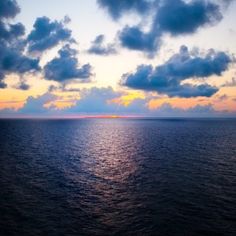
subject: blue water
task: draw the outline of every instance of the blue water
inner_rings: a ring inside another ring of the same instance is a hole
[[[231,119],[101,119],[83,119],[79,120],[0,120],[0,235],[6,236],[15,235],[33,236],[44,235],[56,236],[61,235],[171,235],[189,236],[200,235],[236,235],[236,120]]]

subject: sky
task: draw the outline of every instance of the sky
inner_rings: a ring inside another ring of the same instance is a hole
[[[121,116],[187,117],[236,117],[236,69],[235,65],[236,41],[236,0],[230,0],[86,0],[43,0],[39,1],[19,0],[0,0],[0,117],[75,117],[104,115]]]

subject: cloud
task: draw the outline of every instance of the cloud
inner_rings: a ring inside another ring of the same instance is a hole
[[[114,91],[111,87],[103,88],[98,88],[94,87],[90,89],[83,89],[80,94],[80,100],[78,100],[77,104],[68,111],[73,112],[93,113],[97,113],[115,112],[116,108],[116,104],[110,104],[109,105],[108,100],[118,97],[120,93]]]
[[[111,101],[122,96],[121,92],[114,91],[111,87],[103,88],[94,88],[81,90],[80,99],[74,102],[72,107],[70,106],[65,106],[64,109],[58,109],[55,102],[58,101],[61,103],[69,101],[67,100],[63,101],[63,97],[58,97],[49,93],[46,93],[37,97],[29,97],[26,102],[23,108],[18,110],[10,109],[4,109],[0,111],[0,117],[9,116],[13,117],[16,116],[28,116],[26,115],[35,116],[61,116],[59,117],[86,115],[102,115],[107,114],[143,116],[150,117],[194,117],[235,116],[235,113],[231,112],[224,112],[216,111],[210,103],[206,105],[196,105],[189,108],[181,108],[175,107],[167,102],[154,109],[148,109],[147,105],[149,98],[143,99],[135,99],[127,106],[115,103]]]
[[[118,33],[118,36],[120,40],[122,46],[132,50],[142,51],[147,53],[150,57],[154,56],[154,55],[161,45],[161,38],[159,32],[154,31],[145,33],[138,27],[134,26],[133,27],[125,26],[122,31]]]
[[[8,45],[4,43],[4,44],[0,46],[0,52],[1,50],[0,59],[0,69],[4,76],[7,74],[12,73],[22,74],[28,72],[33,72],[38,71],[40,70],[39,63],[39,59],[33,59],[28,57],[24,55],[22,49],[19,48],[18,45]]]
[[[24,106],[24,107],[17,111],[18,114],[26,114],[30,115],[31,114],[35,114],[39,115],[41,114],[50,113],[50,110],[46,109],[44,105],[49,102],[55,99],[57,97],[53,95],[48,93],[46,93],[42,95],[37,97],[31,97],[33,96],[28,97],[28,98]]]
[[[218,97],[219,101],[223,101],[228,99],[229,97],[225,94],[223,95],[222,95]]]
[[[24,54],[25,43],[22,37],[25,33],[25,27],[21,23],[11,24],[8,21],[9,19],[14,18],[16,14],[20,12],[20,9],[15,0],[2,0],[0,3],[0,63],[0,88],[6,88],[7,86],[4,79],[7,74],[13,73],[22,74],[28,72],[35,72],[40,70],[39,63],[39,59],[30,58]]]
[[[56,86],[55,85],[51,85],[48,90],[49,93],[54,92],[59,92],[57,91],[62,92],[79,92],[82,90],[79,88],[68,87],[67,84],[60,84]]]
[[[88,81],[88,80],[92,74],[91,69],[92,71],[92,68],[90,64],[86,64],[79,67],[78,59],[76,58],[77,52],[77,51],[73,49],[68,44],[63,47],[63,48],[59,50],[58,55],[59,53],[59,57],[56,57],[44,66],[44,70],[45,78],[49,80],[53,80],[55,81],[62,82],[73,79],[81,79],[81,81]]]
[[[231,81],[227,81],[222,87],[236,87],[236,78],[232,78],[232,80]]]
[[[120,41],[122,46],[127,48],[131,50],[136,50],[145,52],[148,56],[153,57],[160,47],[162,42],[162,38],[164,34],[168,33],[173,36],[177,36],[181,35],[192,34],[202,27],[214,25],[222,19],[222,15],[221,10],[219,5],[205,0],[193,0],[189,1],[179,0],[166,0],[162,1],[157,1],[157,3],[153,5],[153,10],[155,13],[152,19],[151,25],[149,31],[143,31],[141,26],[130,26],[126,25],[118,34],[118,37]]]
[[[88,49],[88,53],[93,54],[106,56],[114,54],[118,53],[117,52],[115,48],[115,45],[113,44],[104,45],[105,37],[105,36],[101,34],[102,35],[98,35],[92,43],[91,47]]]
[[[129,106],[124,106],[124,105],[111,102],[114,99],[118,98],[123,94],[120,92],[114,91],[112,87],[98,88],[94,87],[89,89],[82,89],[79,94],[80,94],[79,100],[75,98],[69,101],[73,103],[72,107],[70,106],[64,107],[64,109],[58,109],[57,102],[64,103],[68,102],[68,98],[65,98],[54,95],[49,92],[37,97],[28,97],[23,108],[19,109],[20,110],[6,109],[0,110],[0,116],[2,116],[10,114],[12,117],[20,115],[50,116],[82,115],[111,114],[124,114],[124,115],[136,113],[140,114],[148,111],[144,100],[137,99],[131,102]]]
[[[211,104],[207,105],[197,105],[193,107],[186,109],[178,108],[174,107],[167,103],[165,103],[160,107],[150,112],[150,116],[159,117],[202,117],[221,116],[223,115],[224,116],[228,114],[218,112],[213,108]]]
[[[34,24],[34,29],[32,30],[28,36],[27,40],[29,45],[28,48],[29,52],[41,52],[54,47],[60,43],[61,42],[74,42],[74,41],[71,36],[71,30],[70,30],[64,26],[68,23],[68,17],[65,18],[64,21],[52,21],[47,17],[43,16],[45,17],[41,17],[37,18]]]
[[[114,113],[118,112],[119,105],[114,103],[110,103],[109,100],[119,97],[122,93],[114,91],[111,87],[103,88],[98,88],[94,87],[90,89],[82,89],[80,92],[80,100],[77,99],[73,102],[76,104],[72,107],[66,107],[62,110],[58,110],[55,105],[57,101],[63,102],[63,96],[61,97],[54,95],[49,92],[46,93],[37,97],[30,96],[26,101],[24,107],[18,110],[13,111],[11,109],[5,109],[0,111],[0,115],[7,114],[11,111],[16,115],[38,115],[36,116],[45,115],[54,115],[87,114],[99,114]],[[51,88],[52,92],[56,88]],[[50,106],[46,106],[46,104],[51,104]],[[65,99],[65,103],[69,101]]]
[[[6,88],[7,86],[3,80],[4,80],[5,76],[12,73],[17,73],[15,74],[21,75],[25,73],[34,73],[38,71],[40,71],[39,60],[40,59],[35,59],[27,57],[28,56],[23,55],[23,53],[20,49],[16,47],[12,47],[5,44],[1,45],[0,46],[0,52],[1,50],[0,59],[0,88]]]
[[[21,82],[17,84],[16,89],[23,90],[29,90],[30,89],[30,85],[27,84],[23,81],[21,81]]]
[[[12,40],[18,37],[23,36],[25,32],[25,28],[21,23],[13,24],[6,24],[5,22],[1,21],[0,22],[0,36],[1,40],[11,41]]]
[[[201,0],[195,0],[188,2],[181,0],[176,0],[174,1],[170,0],[166,0],[160,6],[157,14],[154,21],[155,27],[159,30],[163,32],[167,32],[173,35],[190,34],[195,32],[201,27],[207,25],[211,25],[221,20],[222,16],[219,5],[217,5],[209,1]]]
[[[1,78],[0,79],[0,89],[3,89],[7,87],[7,84],[3,82]]]
[[[226,7],[229,7],[230,4],[236,1],[234,0],[220,0],[218,1],[224,5],[224,7],[228,8]]]
[[[94,87],[89,89],[83,89],[79,92],[79,96],[60,96],[54,95],[49,92],[46,93],[37,97],[29,97],[25,103],[24,107],[17,110],[13,107],[10,109],[4,109],[0,111],[0,117],[9,116],[13,117],[16,116],[46,116],[44,117],[50,116],[67,117],[83,115],[103,115],[107,114],[114,115],[128,115],[152,117],[198,117],[221,116],[235,116],[235,112],[221,111],[215,110],[210,100],[206,100],[206,104],[196,105],[193,104],[189,107],[183,108],[176,106],[176,104],[168,100],[159,106],[150,108],[149,103],[153,98],[153,96],[147,96],[142,98],[138,97],[135,98],[127,104],[117,101],[128,94],[120,91],[116,91],[111,87],[98,88]]]
[[[80,66],[76,57],[77,53],[76,51],[70,48],[69,44],[76,42],[71,35],[71,31],[65,25],[70,21],[69,17],[65,17],[62,21],[52,21],[46,17],[40,17],[36,19],[33,30],[29,34],[28,36],[25,36],[25,27],[20,23],[13,24],[9,23],[9,19],[13,19],[20,10],[15,0],[3,0],[0,4],[1,9],[0,12],[0,86],[1,89],[8,87],[4,81],[6,75],[13,73],[21,77],[25,73],[35,73],[41,71],[39,63],[41,58],[32,57],[32,53],[38,52],[39,53],[52,48],[63,42],[68,44],[63,46],[59,52],[59,57],[56,57],[45,65],[43,72],[47,79],[61,82],[72,79],[83,79],[83,81],[87,81],[91,75],[91,68],[90,64]],[[17,89],[27,90],[30,87],[24,83],[17,84]]]
[[[128,12],[134,11],[140,14],[144,14],[148,12],[150,10],[151,6],[150,0],[118,0],[120,1],[114,0],[97,0],[98,3],[100,7],[105,8],[113,19],[115,20],[119,19],[122,15]]]
[[[56,104],[58,100],[63,103],[64,102],[69,102],[66,98],[63,102],[63,97],[58,97],[49,93],[43,95],[36,98],[30,97],[28,98],[24,108],[23,108],[16,113],[25,114],[32,114],[65,115],[81,115],[86,114],[90,115],[99,114],[124,114],[126,115],[132,113],[143,113],[148,111],[144,99],[137,99],[132,102],[127,106],[113,102],[112,100],[120,97],[123,93],[116,91],[114,91],[112,87],[108,87],[98,88],[94,87],[89,89],[82,89],[79,93],[80,97],[79,101],[76,97],[74,101],[70,100],[75,104],[71,107],[66,107],[62,110],[58,110]],[[46,107],[45,104],[52,104]]]
[[[195,85],[184,83],[183,84],[184,80],[191,78],[195,79],[208,77],[214,75],[220,76],[223,72],[227,70],[231,61],[230,56],[223,52],[218,52],[211,50],[203,57],[196,55],[191,54],[186,46],[182,46],[179,52],[171,57],[167,62],[162,65],[158,66],[154,68],[150,65],[139,65],[135,73],[124,74],[121,83],[126,86],[135,89],[147,91],[155,91],[161,94],[165,94],[171,97],[177,96],[182,97],[191,97],[204,96],[209,97],[218,91],[218,88],[211,86],[207,84]]]
[[[23,25],[21,23],[11,24],[8,22],[10,19],[14,19],[16,15],[20,12],[20,9],[16,1],[14,0],[1,0],[0,3],[0,40],[1,44],[4,42],[8,42],[20,36],[24,35],[25,31],[25,29]]]
[[[15,0],[1,0],[0,3],[0,18],[13,18],[20,12],[20,8]]]

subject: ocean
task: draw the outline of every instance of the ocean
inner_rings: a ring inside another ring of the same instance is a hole
[[[52,236],[89,235],[158,235],[169,236],[222,235],[236,235],[236,119],[143,119],[60,119],[55,120],[37,119],[27,119],[23,120],[5,119],[0,120],[0,236],[29,236],[48,235]]]

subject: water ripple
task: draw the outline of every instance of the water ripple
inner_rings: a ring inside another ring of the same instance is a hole
[[[115,120],[103,119],[87,119],[82,120],[0,120],[1,135],[0,142],[0,204],[0,235],[8,235],[112,235],[236,235],[236,120],[207,120],[168,119],[164,120],[146,119],[120,119]]]

